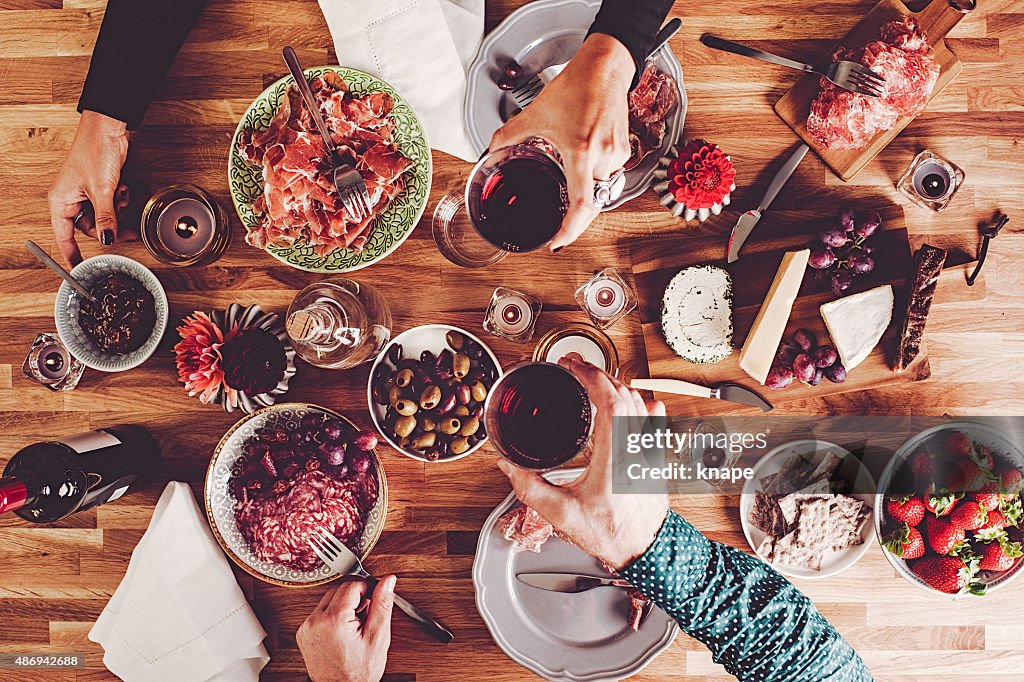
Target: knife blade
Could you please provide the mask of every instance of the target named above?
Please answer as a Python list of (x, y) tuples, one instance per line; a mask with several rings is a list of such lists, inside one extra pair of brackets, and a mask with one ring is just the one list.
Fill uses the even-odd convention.
[(743, 245), (762, 216), (763, 212), (767, 210), (779, 192), (791, 176), (810, 148), (805, 143), (801, 143), (777, 172), (770, 183), (768, 188), (758, 207), (741, 215), (731, 233), (728, 248), (728, 262), (732, 263), (739, 259), (739, 252)]
[(607, 577), (591, 576), (569, 573), (520, 573), (515, 576), (522, 583), (545, 590), (563, 593), (579, 593), (599, 587), (608, 586), (623, 588), (632, 588), (631, 584), (624, 580)]
[(640, 390), (647, 390), (696, 397), (723, 400), (753, 406), (767, 412), (773, 410), (773, 405), (759, 394), (753, 390), (737, 384), (725, 383), (713, 388), (675, 379), (632, 379), (629, 387)]

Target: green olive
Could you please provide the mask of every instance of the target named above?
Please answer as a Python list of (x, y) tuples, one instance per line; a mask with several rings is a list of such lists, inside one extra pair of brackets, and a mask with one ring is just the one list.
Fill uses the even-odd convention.
[(459, 405), (455, 407), (451, 414), (457, 417), (466, 417), (470, 415), (470, 411), (466, 405)]
[(464, 453), (470, 449), (470, 444), (468, 438), (460, 436), (453, 439), (450, 445), (450, 453), (454, 455), (459, 455)]
[(395, 378), (396, 385), (403, 388), (407, 387), (412, 383), (414, 376), (413, 370), (407, 368), (398, 372)]
[(416, 419), (412, 416), (400, 416), (396, 421), (394, 426), (395, 434), (400, 438), (407, 438), (412, 433), (416, 426)]
[(442, 434), (451, 435), (455, 434), (461, 429), (461, 421), (457, 418), (448, 418), (441, 421), (438, 426), (438, 427)]
[(454, 351), (461, 351), (465, 344), (465, 335), (453, 330), (446, 333), (446, 340), (448, 344)]
[(471, 386), (471, 396), (474, 401), (481, 402), (485, 401), (487, 396), (488, 389), (482, 382), (478, 381)]
[(395, 385), (389, 389), (387, 396), (388, 398), (388, 404), (393, 406), (400, 400), (404, 397), (402, 390), (399, 386)]
[(403, 416), (412, 416), (418, 411), (418, 407), (416, 403), (410, 399), (402, 398), (396, 402), (394, 406), (396, 411), (399, 414)]
[(411, 447), (418, 450), (424, 450), (434, 447), (436, 440), (436, 435), (433, 431), (420, 434), (414, 437), (411, 441)]
[(461, 427), (459, 431), (459, 435), (465, 437), (472, 436), (478, 431), (480, 423), (476, 417), (469, 417), (468, 419), (464, 419)]
[(462, 352), (458, 352), (453, 359), (453, 373), (456, 378), (463, 378), (470, 372), (471, 362), (469, 356)]
[(432, 418), (420, 412), (419, 421), (419, 428), (425, 432), (431, 432), (435, 430), (437, 426), (436, 421)]
[(430, 410), (436, 407), (440, 403), (442, 396), (441, 389), (435, 384), (430, 384), (422, 392), (419, 399), (420, 407), (425, 410)]

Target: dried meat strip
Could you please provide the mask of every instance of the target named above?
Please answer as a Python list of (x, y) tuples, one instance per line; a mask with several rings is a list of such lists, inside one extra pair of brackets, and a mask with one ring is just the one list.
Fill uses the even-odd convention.
[(901, 332), (894, 370), (898, 372), (905, 370), (919, 354), (923, 339), (927, 319), (937, 286), (938, 279), (942, 271), (947, 254), (944, 250), (924, 243), (916, 255), (916, 269)]

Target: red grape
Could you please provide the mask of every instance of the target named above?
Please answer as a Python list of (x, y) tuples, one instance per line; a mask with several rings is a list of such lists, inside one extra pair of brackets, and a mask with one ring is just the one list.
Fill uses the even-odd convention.
[(825, 377), (834, 383), (842, 383), (846, 381), (847, 377), (847, 371), (841, 362), (836, 362), (834, 365), (824, 370)]
[(816, 369), (815, 364), (811, 357), (805, 353), (801, 353), (794, 358), (792, 370), (794, 378), (807, 383), (813, 379)]
[(498, 81), (498, 88), (504, 91), (508, 91), (513, 90), (516, 86), (515, 82), (506, 78), (502, 78), (502, 79)]
[(814, 349), (812, 356), (815, 362), (816, 367), (823, 369), (834, 365), (838, 359), (838, 354), (832, 346), (825, 345)]
[(834, 253), (828, 246), (818, 249), (812, 250), (809, 260), (809, 264), (813, 269), (822, 270), (829, 268), (837, 261)]
[(327, 464), (335, 466), (342, 464), (345, 461), (346, 451), (345, 447), (336, 443), (324, 443), (319, 447), (319, 451), (324, 458)]
[(849, 265), (856, 274), (868, 274), (873, 270), (875, 264), (873, 258), (863, 253), (854, 252), (850, 256), (848, 260)]
[(816, 369), (814, 375), (811, 380), (807, 382), (811, 387), (816, 386), (820, 384), (824, 376), (824, 370), (820, 369)]
[(815, 345), (815, 338), (814, 333), (802, 328), (796, 331), (793, 338), (796, 344), (805, 352), (809, 352)]
[(849, 271), (845, 270), (838, 270), (833, 273), (831, 279), (831, 287), (833, 292), (837, 295), (841, 295), (852, 286), (853, 277)]
[(801, 350), (795, 343), (789, 340), (782, 340), (775, 357), (775, 362), (779, 364), (788, 366), (791, 365), (794, 358)]
[(857, 226), (855, 231), (858, 236), (865, 238), (869, 237), (881, 226), (881, 219), (880, 215), (877, 211), (873, 211)]
[(372, 461), (370, 453), (364, 450), (355, 449), (350, 453), (348, 455), (348, 463), (353, 471), (357, 473), (364, 473), (369, 469)]
[(819, 232), (819, 237), (824, 244), (831, 247), (842, 247), (849, 243), (850, 239), (846, 231), (840, 228), (828, 228)]
[(764, 385), (769, 388), (779, 390), (788, 387), (792, 382), (794, 377), (793, 372), (790, 368), (778, 365), (774, 365), (769, 372)]
[(514, 80), (520, 77), (521, 73), (521, 66), (514, 60), (510, 60), (505, 64), (503, 71), (504, 77), (510, 80)]
[(851, 233), (854, 229), (854, 210), (850, 207), (844, 207), (840, 216), (840, 222), (844, 230)]

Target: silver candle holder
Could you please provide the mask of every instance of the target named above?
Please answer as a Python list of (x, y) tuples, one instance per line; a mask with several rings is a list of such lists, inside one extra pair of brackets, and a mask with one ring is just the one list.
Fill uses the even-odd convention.
[(23, 364), (22, 370), (26, 377), (54, 391), (68, 391), (76, 388), (84, 371), (84, 365), (71, 355), (58, 336), (54, 333), (42, 333), (36, 337)]

